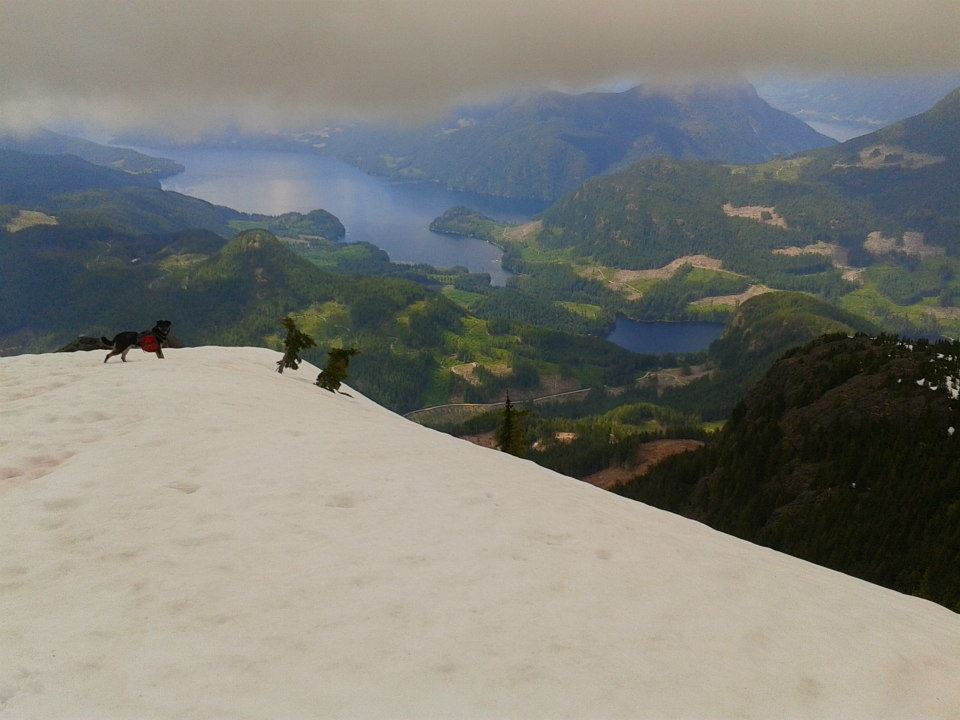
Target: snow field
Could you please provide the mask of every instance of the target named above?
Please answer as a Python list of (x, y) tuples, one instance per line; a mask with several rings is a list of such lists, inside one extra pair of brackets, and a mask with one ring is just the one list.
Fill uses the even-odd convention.
[(361, 397), (333, 395), (313, 386), (316, 367), (275, 373), (276, 352), (212, 347), (167, 351), (167, 360), (132, 352), (129, 363), (102, 364), (103, 352), (0, 357), (0, 718), (470, 718), (960, 718), (960, 616), (940, 607), (726, 536), (697, 523), (626, 500), (521, 460), (419, 427)]

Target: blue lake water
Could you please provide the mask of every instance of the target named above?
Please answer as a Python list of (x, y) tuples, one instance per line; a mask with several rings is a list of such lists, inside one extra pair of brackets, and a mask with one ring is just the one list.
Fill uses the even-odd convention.
[(606, 339), (623, 348), (636, 353), (653, 354), (694, 352), (706, 349), (723, 332), (724, 324), (704, 322), (638, 322), (622, 316), (617, 318), (615, 327)]
[(464, 266), (474, 272), (489, 272), (494, 284), (503, 285), (509, 274), (500, 265), (501, 250), (481, 240), (445, 236), (430, 232), (427, 225), (451, 206), (464, 205), (504, 222), (525, 222), (543, 209), (543, 203), (502, 199), (449, 191), (431, 183), (399, 183), (371, 176), (343, 162), (314, 154), (248, 150), (181, 150), (137, 148), (143, 152), (176, 160), (186, 167), (185, 173), (163, 180), (162, 187), (247, 212), (273, 214), (322, 208), (336, 215), (346, 226), (346, 242), (367, 241), (385, 250), (396, 263), (425, 263), (439, 267)]

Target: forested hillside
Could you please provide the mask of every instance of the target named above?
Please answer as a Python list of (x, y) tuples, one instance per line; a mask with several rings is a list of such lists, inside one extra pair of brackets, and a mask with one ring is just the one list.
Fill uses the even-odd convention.
[[(634, 166), (618, 174), (591, 180), (543, 213), (543, 229), (538, 239), (545, 249), (570, 249), (574, 256), (589, 257), (607, 266), (629, 269), (657, 268), (681, 256), (704, 254), (721, 259), (728, 268), (774, 283), (797, 284), (797, 289), (814, 282), (840, 284), (829, 258), (821, 255), (776, 255), (772, 249), (811, 243), (812, 230), (790, 217), (786, 228), (770, 220), (752, 220), (723, 211), (725, 204), (735, 208), (768, 205), (772, 197), (802, 196), (805, 207), (824, 215), (837, 211), (837, 203), (828, 193), (754, 176), (723, 165), (658, 158)], [(830, 240), (840, 241), (855, 230), (835, 224)]]
[(160, 189), (159, 182), (155, 179), (134, 176), (121, 171), (98, 166), (71, 155), (44, 156), (0, 149), (0, 204), (29, 205), (41, 203), (51, 196), (94, 189), (117, 189), (131, 187)]
[[(0, 206), (0, 353), (53, 350), (82, 335), (111, 335), (163, 316), (175, 320), (175, 333), (189, 344), (277, 345), (278, 318), (290, 313), (324, 348), (350, 343), (363, 349), (351, 370), (357, 386), (385, 405), (402, 411), (453, 400), (484, 401), (502, 398), (509, 389), (527, 396), (599, 384), (622, 384), (650, 362), (595, 337), (577, 338), (571, 333), (602, 334), (613, 320), (612, 312), (584, 315), (576, 303), (566, 303), (565, 285), (492, 288), (489, 275), (392, 264), (384, 252), (366, 244), (340, 244), (346, 230), (337, 218), (322, 210), (276, 216), (251, 215), (144, 184), (156, 183), (67, 156), (43, 156), (9, 152), (7, 191), (20, 202)], [(314, 359), (321, 363), (324, 350), (317, 349)]]
[[(101, 229), (128, 235), (162, 234), (194, 229), (208, 230), (229, 237), (239, 229), (262, 227), (290, 237), (309, 236), (341, 240), (346, 232), (337, 218), (323, 210), (316, 210), (306, 214), (288, 213), (277, 217), (246, 213), (174, 192), (161, 190), (158, 180), (96, 165), (71, 155), (43, 155), (0, 150), (0, 230), (23, 212), (42, 212), (63, 227), (84, 230)], [(5, 228), (9, 232), (17, 232), (31, 226), (29, 222)]]
[[(630, 470), (645, 464), (645, 444), (679, 439), (684, 449), (710, 438), (710, 434), (781, 355), (826, 333), (877, 332), (868, 322), (808, 295), (795, 293), (769, 293), (745, 302), (729, 322), (722, 336), (703, 353), (641, 357), (643, 373), (622, 377), (620, 386), (613, 387), (594, 384), (589, 396), (547, 406), (521, 404), (522, 415), (517, 421), (523, 430), (527, 450), (524, 455), (535, 462), (568, 475), (590, 480), (595, 473), (611, 473), (618, 481), (630, 479)], [(441, 414), (417, 416), (417, 420), (459, 436), (477, 437), (494, 431), (503, 418), (501, 408), (459, 419)], [(616, 481), (602, 486), (616, 486)]]
[(566, 262), (586, 276), (604, 280), (612, 289), (673, 316), (692, 316), (732, 306), (737, 293), (719, 287), (701, 300), (663, 284), (687, 258), (696, 267), (734, 272), (760, 292), (767, 288), (813, 292), (892, 331), (935, 334), (960, 332), (960, 136), (960, 93), (957, 89), (924, 114), (847, 143), (757, 165), (729, 165), (658, 158), (640, 163), (615, 174), (590, 180), (543, 212), (541, 226), (534, 232), (501, 232), (514, 268), (535, 272), (540, 262)]
[(877, 333), (879, 328), (866, 320), (809, 295), (796, 293), (769, 293), (744, 302), (729, 321), (722, 336), (710, 346), (708, 354), (713, 372), (709, 376), (665, 394), (662, 401), (683, 412), (700, 413), (704, 419), (715, 420), (726, 418), (751, 386), (760, 380), (777, 359), (790, 349), (804, 344), (826, 333)]
[[(575, 247), (585, 253), (606, 252), (610, 258), (644, 268), (692, 251), (726, 252), (732, 261), (744, 245), (755, 251), (818, 242), (835, 243), (863, 257), (866, 237), (874, 229), (886, 236), (911, 231), (924, 232), (927, 243), (947, 249), (951, 255), (960, 252), (958, 228), (960, 209), (960, 88), (924, 114), (842, 144), (789, 159), (746, 167), (658, 160), (641, 163), (615, 175), (592, 180), (543, 213), (547, 238), (555, 245)], [(743, 207), (757, 207), (757, 217), (735, 210)]]
[(59, 134), (43, 129), (36, 129), (25, 132), (0, 132), (0, 148), (34, 154), (53, 155), (67, 154), (76, 156), (93, 164), (123, 171), (129, 174), (157, 179), (174, 175), (183, 171), (183, 166), (171, 160), (148, 156), (131, 149), (102, 145), (85, 139)]
[(960, 343), (905, 342), (889, 336), (876, 337), (829, 335), (786, 354), (733, 412), (716, 442), (699, 451), (669, 460), (648, 475), (619, 490), (622, 494), (702, 521), (717, 529), (904, 592), (920, 595), (960, 611), (960, 405)]
[[(280, 317), (291, 314), (319, 343), (307, 356), (321, 363), (327, 347), (353, 344), (363, 350), (350, 367), (356, 386), (392, 409), (403, 411), (460, 398), (479, 402), (500, 398), (509, 388), (528, 394), (547, 394), (557, 382), (564, 388), (625, 383), (651, 362), (597, 338), (574, 338), (557, 308), (556, 321), (567, 333), (534, 326), (537, 316), (487, 308), (470, 313), (450, 298), (459, 297), (451, 282), (490, 294), (519, 292), (489, 288), (489, 277), (393, 265), (376, 247), (321, 240), (282, 242), (265, 230), (245, 230), (230, 241), (208, 231), (194, 230), (163, 234), (131, 236), (101, 228), (84, 229), (40, 224), (14, 233), (0, 233), (0, 340), (5, 351), (51, 350), (82, 334), (97, 337), (141, 326), (146, 320), (161, 316), (175, 320), (175, 334), (189, 344), (278, 345)], [(517, 306), (527, 307), (521, 295)]]

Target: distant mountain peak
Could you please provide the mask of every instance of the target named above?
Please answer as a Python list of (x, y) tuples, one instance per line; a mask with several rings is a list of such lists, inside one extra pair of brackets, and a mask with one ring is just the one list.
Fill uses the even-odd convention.
[(942, 119), (952, 119), (953, 121), (960, 122), (960, 86), (942, 98), (929, 112), (929, 114), (938, 116)]
[(375, 173), (406, 179), (433, 180), (453, 189), (503, 196), (554, 200), (591, 178), (658, 155), (739, 163), (758, 162), (830, 145), (834, 142), (790, 115), (766, 104), (747, 81), (733, 80), (720, 84), (692, 84), (668, 87), (644, 84), (624, 91), (574, 94), (556, 91), (524, 95), (489, 112), (472, 114), (469, 123), (446, 120), (420, 128), (396, 129), (353, 126), (326, 139), (323, 151)]
[(626, 91), (641, 97), (649, 97), (654, 96), (665, 97), (680, 101), (696, 98), (714, 97), (732, 99), (760, 99), (756, 89), (750, 82), (742, 78), (725, 80), (720, 82), (696, 82), (676, 84), (656, 84), (642, 83)]

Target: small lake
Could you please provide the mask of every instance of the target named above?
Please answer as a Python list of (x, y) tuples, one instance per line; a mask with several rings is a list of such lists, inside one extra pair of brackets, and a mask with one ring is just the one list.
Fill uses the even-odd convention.
[(502, 253), (499, 248), (480, 240), (445, 236), (430, 232), (427, 225), (451, 206), (464, 205), (501, 221), (515, 223), (526, 222), (545, 207), (540, 202), (509, 200), (449, 191), (430, 183), (394, 182), (371, 176), (343, 162), (315, 154), (250, 150), (189, 150), (136, 148), (148, 154), (173, 159), (185, 165), (185, 172), (162, 181), (162, 187), (243, 211), (275, 215), (291, 211), (306, 212), (320, 207), (336, 215), (346, 227), (346, 242), (369, 242), (385, 250), (395, 263), (424, 263), (439, 267), (464, 266), (474, 272), (489, 272), (495, 285), (503, 285), (509, 275), (500, 265)]
[(623, 348), (632, 352), (645, 354), (688, 353), (704, 350), (723, 333), (724, 324), (705, 322), (639, 322), (619, 315), (615, 327), (606, 339)]

